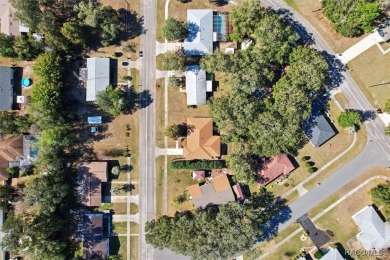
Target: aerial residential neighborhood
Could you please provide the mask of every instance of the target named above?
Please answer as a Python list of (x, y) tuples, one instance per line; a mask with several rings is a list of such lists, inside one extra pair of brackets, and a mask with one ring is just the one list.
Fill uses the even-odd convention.
[(390, 259), (390, 1), (375, 0), (24, 0), (0, 0), (0, 259), (44, 259), (171, 260), (202, 259), (268, 260), (338, 259)]

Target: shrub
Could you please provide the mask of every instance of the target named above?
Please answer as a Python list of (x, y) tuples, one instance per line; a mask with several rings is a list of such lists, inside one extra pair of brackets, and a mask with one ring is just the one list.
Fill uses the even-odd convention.
[(168, 167), (171, 169), (203, 169), (203, 170), (220, 169), (226, 167), (226, 162), (223, 160), (181, 160), (179, 161), (174, 161), (169, 163)]
[(285, 187), (289, 187), (289, 183), (285, 182), (287, 183), (284, 183), (284, 185)]
[(122, 149), (114, 148), (109, 150), (108, 150), (104, 152), (106, 156), (117, 157), (118, 157), (122, 156), (125, 151)]
[(311, 167), (312, 168), (308, 168), (308, 173), (313, 173), (317, 170), (315, 168)]
[(362, 120), (362, 118), (359, 112), (353, 111), (344, 111), (346, 112), (342, 112), (337, 119), (338, 122), (340, 126), (344, 128), (354, 126), (359, 125)]
[(310, 156), (305, 156), (301, 157), (301, 159), (302, 161), (306, 161), (310, 159)]
[(314, 255), (315, 258), (318, 259), (322, 258), (322, 254), (319, 250), (315, 252)]
[(118, 176), (120, 173), (120, 167), (119, 166), (115, 166), (111, 169), (111, 173), (115, 176)]
[(130, 132), (126, 132), (125, 136), (128, 137), (130, 136)]
[(308, 168), (311, 166), (310, 162), (305, 162), (304, 165), (307, 169)]

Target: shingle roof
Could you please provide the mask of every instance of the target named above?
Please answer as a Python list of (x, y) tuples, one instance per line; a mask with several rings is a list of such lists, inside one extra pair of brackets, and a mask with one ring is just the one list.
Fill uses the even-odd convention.
[(241, 201), (241, 200), (245, 199), (245, 197), (242, 191), (241, 185), (238, 183), (232, 187), (237, 199), (237, 200)]
[(201, 180), (205, 178), (206, 174), (207, 173), (203, 170), (195, 170), (193, 171), (192, 172), (192, 178), (196, 180)]
[(302, 128), (306, 135), (314, 146), (318, 147), (320, 146), (335, 135), (336, 133), (331, 126), (321, 111), (314, 111), (308, 119), (303, 123)]
[(79, 196), (81, 203), (87, 206), (100, 206), (102, 201), (102, 195), (101, 182), (107, 182), (107, 162), (84, 162), (80, 164), (78, 170), (78, 185), (79, 183), (78, 190)]
[(289, 173), (295, 169), (295, 168), (286, 154), (281, 154), (281, 155), (274, 157), (269, 158), (269, 159), (264, 161), (262, 165), (261, 169), (258, 173), (258, 175), (257, 182), (259, 186), (264, 186), (268, 184), (278, 177), (283, 174), (285, 175)]
[(220, 136), (213, 136), (213, 122), (211, 118), (187, 118), (187, 125), (190, 129), (186, 141), (184, 148), (184, 152), (183, 157), (187, 159), (214, 159), (221, 156), (221, 147)]
[(191, 65), (193, 66), (188, 66), (187, 65), (185, 74), (186, 82), (187, 105), (205, 105), (206, 103), (206, 72), (199, 67), (201, 66), (195, 65)]
[(96, 94), (101, 91), (105, 90), (108, 85), (110, 85), (110, 58), (87, 58), (87, 88), (86, 101), (96, 101)]
[(19, 135), (0, 139), (0, 180), (7, 180), (9, 176), (8, 175), (7, 171), (6, 171), (9, 166), (9, 162), (18, 160), (19, 158), (23, 156), (23, 135)]
[(109, 246), (109, 242), (108, 238), (103, 238), (103, 214), (87, 214), (83, 215), (83, 254), (85, 259), (104, 259), (108, 256)]
[(14, 92), (13, 84), (14, 72), (13, 68), (10, 67), (0, 66), (0, 110), (12, 110), (13, 102), (13, 96)]
[(317, 229), (316, 227), (309, 217), (307, 213), (297, 219), (297, 221), (308, 234), (310, 238), (318, 249), (322, 247), (324, 245), (331, 240), (331, 239), (328, 234), (324, 231)]
[(235, 201), (235, 197), (232, 190), (228, 177), (226, 175), (222, 175), (212, 179), (211, 182), (202, 185), (196, 184), (188, 187), (188, 190), (192, 198), (195, 207), (205, 207), (209, 205), (216, 205), (223, 204), (227, 203), (231, 201)]
[(376, 211), (372, 206), (367, 206), (353, 216), (352, 217), (355, 222), (359, 227), (361, 231), (357, 236), (357, 238), (366, 250), (370, 250), (374, 249), (378, 250), (382, 249), (386, 249), (390, 247), (390, 225), (382, 220)]
[(184, 51), (186, 55), (201, 55), (208, 54), (212, 53), (213, 49), (213, 11), (210, 9), (188, 9), (187, 12), (187, 23), (188, 35), (184, 43)]

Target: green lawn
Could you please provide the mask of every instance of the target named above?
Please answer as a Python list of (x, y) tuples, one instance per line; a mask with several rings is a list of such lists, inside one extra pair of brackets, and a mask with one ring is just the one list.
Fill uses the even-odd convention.
[(114, 222), (116, 223), (112, 223), (112, 231), (113, 233), (122, 234), (127, 234), (127, 222)]

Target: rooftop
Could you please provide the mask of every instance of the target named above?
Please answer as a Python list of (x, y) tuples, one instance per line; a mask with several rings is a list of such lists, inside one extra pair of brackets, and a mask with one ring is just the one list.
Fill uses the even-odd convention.
[(211, 182), (202, 185), (196, 184), (188, 187), (188, 190), (191, 196), (195, 207), (205, 207), (209, 205), (216, 205), (223, 204), (227, 203), (231, 201), (235, 201), (235, 197), (228, 178), (227, 175), (222, 175), (212, 179)]
[(13, 103), (14, 97), (14, 89), (13, 84), (14, 76), (14, 72), (13, 68), (10, 67), (0, 66), (0, 110), (12, 110)]
[(9, 163), (15, 161), (19, 160), (20, 157), (23, 157), (24, 150), (23, 147), (23, 135), (19, 135), (17, 136), (13, 136), (0, 138), (0, 180), (7, 180), (9, 177), (7, 171), (8, 166), (9, 168)]
[(109, 248), (109, 239), (103, 237), (103, 214), (98, 213), (96, 214), (87, 214), (83, 215), (83, 254), (85, 259), (104, 259), (108, 256)]
[(367, 206), (353, 216), (352, 217), (355, 222), (359, 227), (361, 231), (356, 237), (363, 246), (365, 250), (371, 250), (375, 249), (377, 250), (386, 249), (390, 247), (390, 225), (382, 220), (373, 206)]
[(206, 103), (206, 90), (207, 92), (206, 85), (207, 87), (206, 80), (206, 72), (199, 67), (201, 66), (195, 65), (191, 65), (193, 66), (188, 66), (187, 65), (185, 74), (186, 84), (187, 105), (205, 105)]
[(215, 159), (221, 156), (221, 145), (220, 136), (213, 136), (213, 123), (212, 118), (187, 118), (187, 126), (191, 129), (186, 139), (186, 143), (184, 147), (184, 152), (183, 157), (187, 159)]
[(336, 135), (336, 133), (321, 111), (318, 109), (313, 109), (313, 111), (309, 118), (306, 120), (302, 126), (302, 129), (310, 140), (310, 141), (314, 146), (318, 147), (320, 146), (335, 135)]
[(109, 84), (110, 86), (110, 58), (87, 58), (87, 88), (86, 101), (96, 101), (96, 94), (101, 91), (104, 91)]
[(102, 201), (102, 191), (101, 182), (107, 182), (107, 162), (84, 162), (80, 164), (78, 170), (78, 191), (81, 203), (82, 203), (86, 206), (100, 206)]
[(187, 12), (187, 23), (188, 35), (184, 43), (184, 51), (186, 55), (201, 55), (208, 54), (212, 53), (213, 49), (213, 11), (210, 9), (188, 9)]
[(281, 175), (286, 175), (295, 169), (295, 168), (286, 154), (281, 154), (281, 155), (274, 157), (272, 157), (266, 160), (262, 163), (261, 169), (258, 173), (257, 182), (259, 186), (264, 186), (268, 184)]

